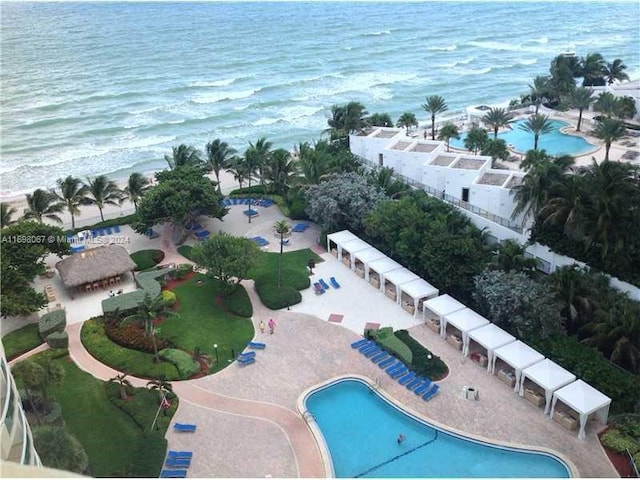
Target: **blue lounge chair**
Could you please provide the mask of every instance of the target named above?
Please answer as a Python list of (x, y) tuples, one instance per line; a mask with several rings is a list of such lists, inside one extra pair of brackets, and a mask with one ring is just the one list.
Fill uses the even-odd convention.
[(425, 381), (413, 391), (417, 395), (421, 395), (425, 393), (431, 386), (432, 382), (428, 379), (425, 379)]
[(174, 426), (174, 430), (178, 432), (186, 432), (191, 433), (196, 431), (196, 425), (190, 424), (185, 424), (175, 423)]
[(98, 236), (104, 236), (105, 234), (105, 230), (103, 228), (99, 228), (98, 231)]
[(359, 351), (362, 352), (376, 345), (374, 341), (369, 340), (366, 344), (358, 348)]
[(77, 253), (81, 252), (85, 250), (85, 246), (83, 245), (75, 245), (70, 248), (71, 253)]
[(390, 375), (392, 379), (396, 379), (404, 375), (408, 372), (408, 370), (406, 366), (404, 366), (397, 370), (396, 370), (392, 373), (390, 373)]
[(273, 205), (274, 204), (273, 200), (269, 199), (265, 199), (263, 200), (262, 201), (262, 206), (266, 208), (267, 208)]
[(401, 377), (399, 380), (399, 384), (402, 385), (406, 385), (409, 381), (413, 380), (416, 376), (417, 375), (413, 372), (410, 372), (410, 373), (406, 375)]
[(330, 288), (328, 284), (323, 280), (325, 279), (320, 279), (319, 282), (325, 290), (328, 290)]
[(165, 462), (165, 466), (174, 468), (179, 467), (183, 468), (187, 468), (190, 466), (191, 458), (167, 458)]
[(404, 367), (405, 368), (406, 368), (404, 364), (402, 362), (398, 361), (397, 363), (387, 368), (386, 371), (391, 374), (394, 373)]
[(238, 353), (238, 357), (248, 358), (253, 357), (255, 357), (256, 353), (255, 351), (246, 351), (248, 352), (243, 352), (239, 354)]
[(396, 361), (396, 358), (392, 356), (391, 357), (385, 360), (382, 361), (377, 365), (381, 368), (385, 368), (391, 365), (392, 363)]
[(97, 237), (98, 235), (98, 230), (96, 229), (92, 229), (94, 230), (91, 230), (92, 237)]
[(264, 349), (266, 348), (266, 344), (265, 343), (257, 342), (249, 342), (247, 346), (249, 347), (247, 348), (258, 349)]
[(236, 198), (231, 198), (230, 201), (231, 199), (231, 204), (233, 205), (237, 205), (238, 203), (238, 199)]
[(360, 353), (361, 353), (366, 356), (369, 353), (373, 351), (377, 352), (379, 347), (378, 347), (375, 343), (371, 345), (367, 345), (359, 349)]
[(255, 357), (246, 357), (242, 356), (244, 357), (239, 357), (236, 359), (239, 364), (243, 366), (249, 365), (250, 364), (255, 363), (256, 360)]
[(331, 285), (336, 289), (339, 289), (340, 287), (339, 283), (336, 281), (335, 277), (331, 277), (330, 280)]
[(183, 469), (175, 470), (169, 470), (163, 469), (161, 472), (160, 478), (185, 478), (187, 473), (187, 471)]
[(121, 231), (121, 229), (119, 225), (115, 225), (113, 228), (114, 233), (120, 233)]
[(106, 235), (110, 235), (113, 234), (112, 228), (110, 227), (106, 227), (105, 229)]
[(437, 394), (439, 390), (439, 386), (436, 384), (432, 384), (432, 388), (425, 393), (422, 398), (426, 401), (430, 400), (431, 398)]
[(227, 206), (231, 206), (232, 204), (232, 203), (231, 199), (227, 198), (224, 198), (223, 201), (224, 205)]
[(379, 347), (375, 347), (374, 349), (367, 351), (369, 352), (364, 353), (364, 355), (366, 358), (370, 358), (377, 354), (381, 351), (381, 348)]
[(325, 291), (320, 284), (321, 283), (316, 282), (315, 284), (314, 282), (314, 290), (317, 296), (318, 295), (325, 293)]
[(206, 230), (198, 230), (200, 231), (195, 231), (194, 233), (198, 238), (207, 237), (210, 235), (210, 231)]
[(171, 451), (171, 449), (168, 453), (168, 457), (173, 458), (192, 458), (193, 456), (193, 452), (191, 451)]
[(424, 382), (424, 378), (419, 376), (417, 376), (406, 385), (406, 388), (411, 391), (420, 385)]
[(389, 355), (385, 352), (383, 351), (379, 353), (370, 358), (372, 362), (377, 364), (389, 358)]
[(358, 348), (362, 346), (368, 342), (368, 340), (364, 338), (361, 339), (356, 341), (352, 343), (351, 344), (351, 348)]

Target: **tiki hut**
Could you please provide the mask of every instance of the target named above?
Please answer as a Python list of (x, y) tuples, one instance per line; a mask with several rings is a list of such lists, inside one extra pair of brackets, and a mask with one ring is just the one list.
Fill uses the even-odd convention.
[(64, 285), (67, 289), (86, 292), (113, 287), (120, 284), (121, 275), (135, 269), (136, 265), (133, 261), (124, 247), (116, 245), (105, 245), (74, 254), (58, 262), (56, 266)]

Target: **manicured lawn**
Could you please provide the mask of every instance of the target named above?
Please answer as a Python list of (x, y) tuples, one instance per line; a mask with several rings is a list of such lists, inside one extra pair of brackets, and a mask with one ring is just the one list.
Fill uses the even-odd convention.
[(164, 252), (160, 250), (149, 249), (151, 250), (142, 250), (135, 252), (130, 255), (131, 259), (136, 263), (137, 269), (138, 271), (146, 270), (153, 267), (162, 261), (164, 257)]
[(6, 358), (10, 360), (24, 353), (29, 351), (43, 343), (43, 342), (38, 333), (38, 323), (32, 323), (7, 334), (2, 337), (2, 341), (5, 351)]
[[(290, 278), (292, 273), (295, 277), (295, 279), (298, 283), (300, 277), (308, 278), (308, 273), (307, 264), (311, 258), (317, 263), (323, 262), (322, 258), (310, 249), (304, 249), (283, 253), (282, 258), (282, 277), (283, 283), (290, 284), (294, 279)], [(277, 273), (279, 252), (262, 252), (259, 263), (250, 273), (250, 278), (254, 279), (266, 275), (272, 275), (275, 283), (277, 279)], [(295, 285), (290, 285), (295, 288)]]
[[(191, 352), (198, 346), (203, 354), (210, 355), (213, 361), (211, 371), (216, 371), (225, 366), (232, 357), (232, 348), (236, 354), (242, 351), (254, 335), (253, 325), (250, 319), (236, 316), (227, 312), (220, 304), (219, 297), (220, 289), (215, 282), (200, 274), (173, 289), (179, 304), (178, 310), (179, 318), (168, 318), (159, 325), (159, 337), (171, 340), (176, 347)], [(218, 351), (219, 365), (215, 365), (214, 343), (218, 345)], [(202, 285), (196, 285), (198, 280), (202, 280)]]

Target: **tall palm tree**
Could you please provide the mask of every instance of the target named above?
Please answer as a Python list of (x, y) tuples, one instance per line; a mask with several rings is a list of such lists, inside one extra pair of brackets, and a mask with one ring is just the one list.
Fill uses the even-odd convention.
[(547, 76), (537, 76), (533, 78), (533, 83), (529, 85), (531, 99), (535, 106), (535, 114), (537, 115), (540, 106), (547, 97), (549, 93), (550, 85), (550, 78)]
[(504, 127), (509, 125), (513, 119), (513, 115), (504, 108), (495, 108), (491, 107), (487, 112), (482, 119), (483, 122), (493, 129), (494, 135), (494, 139), (498, 138), (497, 137), (499, 128)]
[(432, 140), (435, 140), (435, 121), (436, 115), (445, 111), (449, 109), (443, 97), (437, 95), (434, 95), (426, 97), (426, 103), (422, 104), (422, 108), (431, 115), (431, 134)]
[(583, 176), (578, 174), (564, 176), (562, 180), (551, 186), (550, 191), (550, 197), (544, 206), (540, 211), (540, 216), (545, 224), (558, 225), (563, 225), (564, 232), (570, 238), (577, 240), (581, 239), (583, 235), (581, 222), (585, 205), (585, 180)]
[(369, 126), (386, 127), (393, 127), (394, 125), (392, 119), (388, 113), (374, 113), (365, 119), (365, 123)]
[(229, 168), (231, 159), (236, 152), (235, 149), (231, 148), (227, 143), (218, 139), (216, 139), (206, 144), (207, 162), (207, 168), (215, 174), (218, 185), (218, 192), (221, 193), (220, 178), (220, 172)]
[(226, 171), (232, 174), (237, 182), (238, 180), (239, 188), (242, 189), (243, 187), (243, 183), (247, 180), (248, 176), (248, 171), (243, 157), (239, 156), (234, 156), (229, 160), (229, 165)]
[[(263, 158), (260, 154), (250, 142), (243, 158), (243, 162), (244, 170), (246, 173), (246, 177), (248, 184), (248, 188), (250, 191), (252, 181), (258, 173), (258, 171), (262, 169)], [(248, 223), (251, 223), (251, 219), (252, 215), (247, 215), (248, 219)], [(249, 211), (251, 208), (251, 204), (249, 204)]]
[(112, 378), (108, 380), (109, 383), (113, 383), (117, 384), (119, 388), (119, 392), (121, 400), (125, 401), (128, 399), (127, 388), (133, 388), (131, 383), (126, 377), (129, 375), (125, 373), (121, 373)]
[(508, 272), (514, 271), (517, 272), (534, 272), (540, 262), (534, 257), (526, 257), (526, 246), (519, 244), (515, 239), (508, 239), (500, 243), (494, 259), (493, 264), (501, 270)]
[(593, 131), (594, 136), (605, 142), (605, 155), (604, 159), (605, 161), (609, 160), (609, 155), (611, 144), (621, 138), (627, 133), (623, 121), (611, 118), (604, 118), (598, 121)]
[(414, 126), (417, 127), (419, 124), (415, 115), (411, 112), (404, 112), (399, 118), (396, 124), (397, 127), (407, 128), (406, 129), (407, 136), (409, 133), (409, 129)]
[(483, 128), (474, 126), (470, 129), (465, 138), (464, 143), (465, 149), (472, 151), (474, 155), (478, 153), (482, 148), (488, 139), (487, 130)]
[(160, 401), (168, 394), (173, 392), (172, 384), (166, 380), (165, 376), (161, 376), (160, 378), (149, 381), (146, 386), (150, 390), (158, 392)]
[(539, 150), (530, 149), (526, 153), (524, 159), (520, 163), (520, 168), (525, 171), (536, 165), (546, 161), (551, 161), (552, 157), (548, 155), (545, 149)]
[(579, 117), (576, 129), (578, 131), (580, 131), (581, 124), (583, 112), (584, 109), (588, 109), (590, 105), (593, 101), (593, 95), (594, 93), (592, 89), (584, 87), (579, 87), (572, 92), (570, 99), (570, 103), (574, 108), (578, 108), (579, 112)]
[(106, 205), (116, 206), (121, 206), (124, 199), (122, 190), (120, 190), (115, 182), (110, 180), (103, 174), (92, 179), (87, 177), (87, 203), (95, 205), (98, 207), (100, 214), (101, 220), (104, 221), (103, 210)]
[(320, 183), (321, 179), (335, 170), (332, 164), (332, 157), (330, 153), (317, 145), (314, 149), (308, 145), (302, 144), (299, 153), (299, 158), (298, 163), (302, 176), (301, 181), (306, 184), (313, 185)]
[(172, 147), (172, 155), (165, 155), (164, 157), (168, 164), (170, 169), (173, 170), (182, 166), (204, 167), (201, 154), (195, 147), (181, 143), (178, 147)]
[(601, 86), (605, 85), (605, 78), (607, 74), (606, 70), (607, 66), (605, 61), (602, 55), (598, 53), (589, 53), (580, 61), (581, 73), (583, 77), (583, 86)]
[(16, 214), (17, 210), (9, 204), (3, 201), (0, 205), (0, 228), (7, 227), (17, 222), (11, 218)]
[(61, 218), (58, 214), (64, 212), (64, 203), (59, 200), (55, 193), (40, 189), (36, 189), (32, 194), (27, 194), (26, 197), (28, 207), (24, 212), (23, 219), (34, 219), (41, 223), (43, 222), (43, 217), (54, 221), (58, 223), (63, 223)]
[(370, 182), (374, 184), (390, 198), (394, 199), (397, 198), (404, 193), (409, 191), (412, 188), (406, 183), (393, 177), (394, 172), (393, 168), (385, 167), (378, 167), (371, 170), (368, 175)]
[(139, 201), (147, 190), (149, 189), (149, 180), (145, 176), (138, 172), (135, 172), (130, 175), (127, 184), (123, 192), (126, 196), (134, 205), (135, 210), (137, 211), (137, 206)]
[(619, 108), (619, 101), (612, 93), (608, 92), (602, 92), (598, 97), (595, 102), (593, 107), (594, 111), (602, 113), (606, 117), (615, 117)]
[(331, 108), (331, 117), (327, 122), (329, 126), (327, 130), (330, 134), (330, 140), (346, 138), (348, 147), (348, 139), (350, 134), (363, 128), (366, 123), (364, 119), (367, 113), (366, 109), (360, 102), (350, 102), (345, 105), (333, 105)]
[(620, 82), (629, 80), (629, 75), (624, 71), (628, 68), (621, 59), (616, 59), (611, 63), (607, 63), (605, 70), (606, 79), (608, 84), (611, 85), (616, 81)]
[[(249, 142), (251, 154), (254, 157), (257, 164), (256, 172), (261, 185), (264, 187), (265, 183), (265, 179), (266, 167), (271, 154), (272, 142), (267, 141), (265, 137), (262, 137), (257, 140), (255, 144)], [(245, 153), (245, 157), (247, 157), (249, 153)], [(264, 192), (266, 195), (266, 187)]]
[(88, 190), (87, 186), (82, 183), (81, 179), (72, 176), (68, 176), (64, 179), (57, 179), (57, 185), (61, 192), (56, 195), (64, 203), (71, 216), (72, 224), (72, 229), (75, 229), (75, 216), (80, 214), (80, 206), (88, 204), (87, 196)]
[(282, 264), (282, 260), (284, 241), (284, 237), (290, 233), (291, 229), (289, 225), (285, 219), (280, 221), (276, 222), (274, 227), (275, 231), (280, 237), (280, 254), (278, 258), (277, 286), (279, 289), (281, 286)]
[(494, 139), (488, 139), (484, 144), (481, 149), (481, 154), (492, 158), (492, 168), (496, 160), (506, 160), (510, 157), (510, 152), (504, 139), (492, 138)]
[(520, 129), (521, 129), (530, 133), (534, 135), (534, 144), (533, 149), (537, 151), (539, 137), (553, 130), (553, 126), (550, 119), (548, 115), (545, 115), (536, 113), (528, 118), (524, 123), (520, 125)]
[(452, 138), (456, 139), (460, 139), (460, 134), (458, 128), (455, 124), (448, 122), (440, 128), (438, 136), (438, 140), (447, 142), (446, 143), (448, 153), (450, 150), (450, 141)]
[(267, 179), (271, 181), (275, 192), (280, 195), (284, 195), (288, 189), (298, 176), (298, 162), (292, 158), (290, 152), (284, 149), (277, 149), (272, 152), (267, 162), (266, 175)]

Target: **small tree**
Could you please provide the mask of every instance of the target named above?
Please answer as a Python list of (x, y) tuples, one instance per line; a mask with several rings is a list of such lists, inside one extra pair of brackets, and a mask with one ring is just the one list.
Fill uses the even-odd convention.
[(404, 112), (400, 117), (397, 122), (396, 126), (406, 128), (406, 132), (408, 136), (411, 127), (417, 127), (419, 124), (415, 115), (411, 112)]
[(109, 380), (109, 382), (117, 384), (119, 388), (119, 392), (121, 400), (127, 400), (128, 396), (127, 392), (127, 388), (131, 388), (132, 386), (131, 382), (125, 378), (129, 374), (123, 373), (117, 375)]
[(80, 474), (86, 474), (89, 463), (89, 459), (82, 445), (74, 436), (70, 434), (62, 427), (50, 426), (43, 426), (32, 429), (34, 445), (44, 466), (70, 472), (74, 472)]
[(447, 152), (451, 151), (450, 150), (450, 139), (454, 138), (459, 140), (460, 136), (458, 128), (455, 124), (451, 123), (446, 123), (440, 130), (438, 136), (438, 140), (445, 141), (447, 146)]
[(275, 230), (280, 236), (280, 253), (278, 261), (278, 265), (277, 286), (279, 289), (281, 286), (281, 280), (282, 262), (283, 248), (284, 236), (290, 234), (290, 227), (286, 220), (282, 220), (275, 223)]
[(147, 388), (153, 391), (157, 391), (161, 402), (170, 392), (172, 395), (173, 391), (172, 384), (163, 377), (156, 379), (152, 380), (147, 383)]
[(492, 167), (494, 162), (499, 159), (502, 160), (507, 160), (510, 154), (506, 144), (505, 140), (498, 138), (493, 138), (487, 140), (484, 144), (481, 149), (481, 154), (492, 157)]
[(464, 141), (464, 145), (467, 150), (472, 151), (474, 155), (478, 153), (478, 151), (482, 149), (483, 145), (487, 142), (488, 138), (488, 134), (486, 129), (479, 127), (472, 127), (468, 133)]

